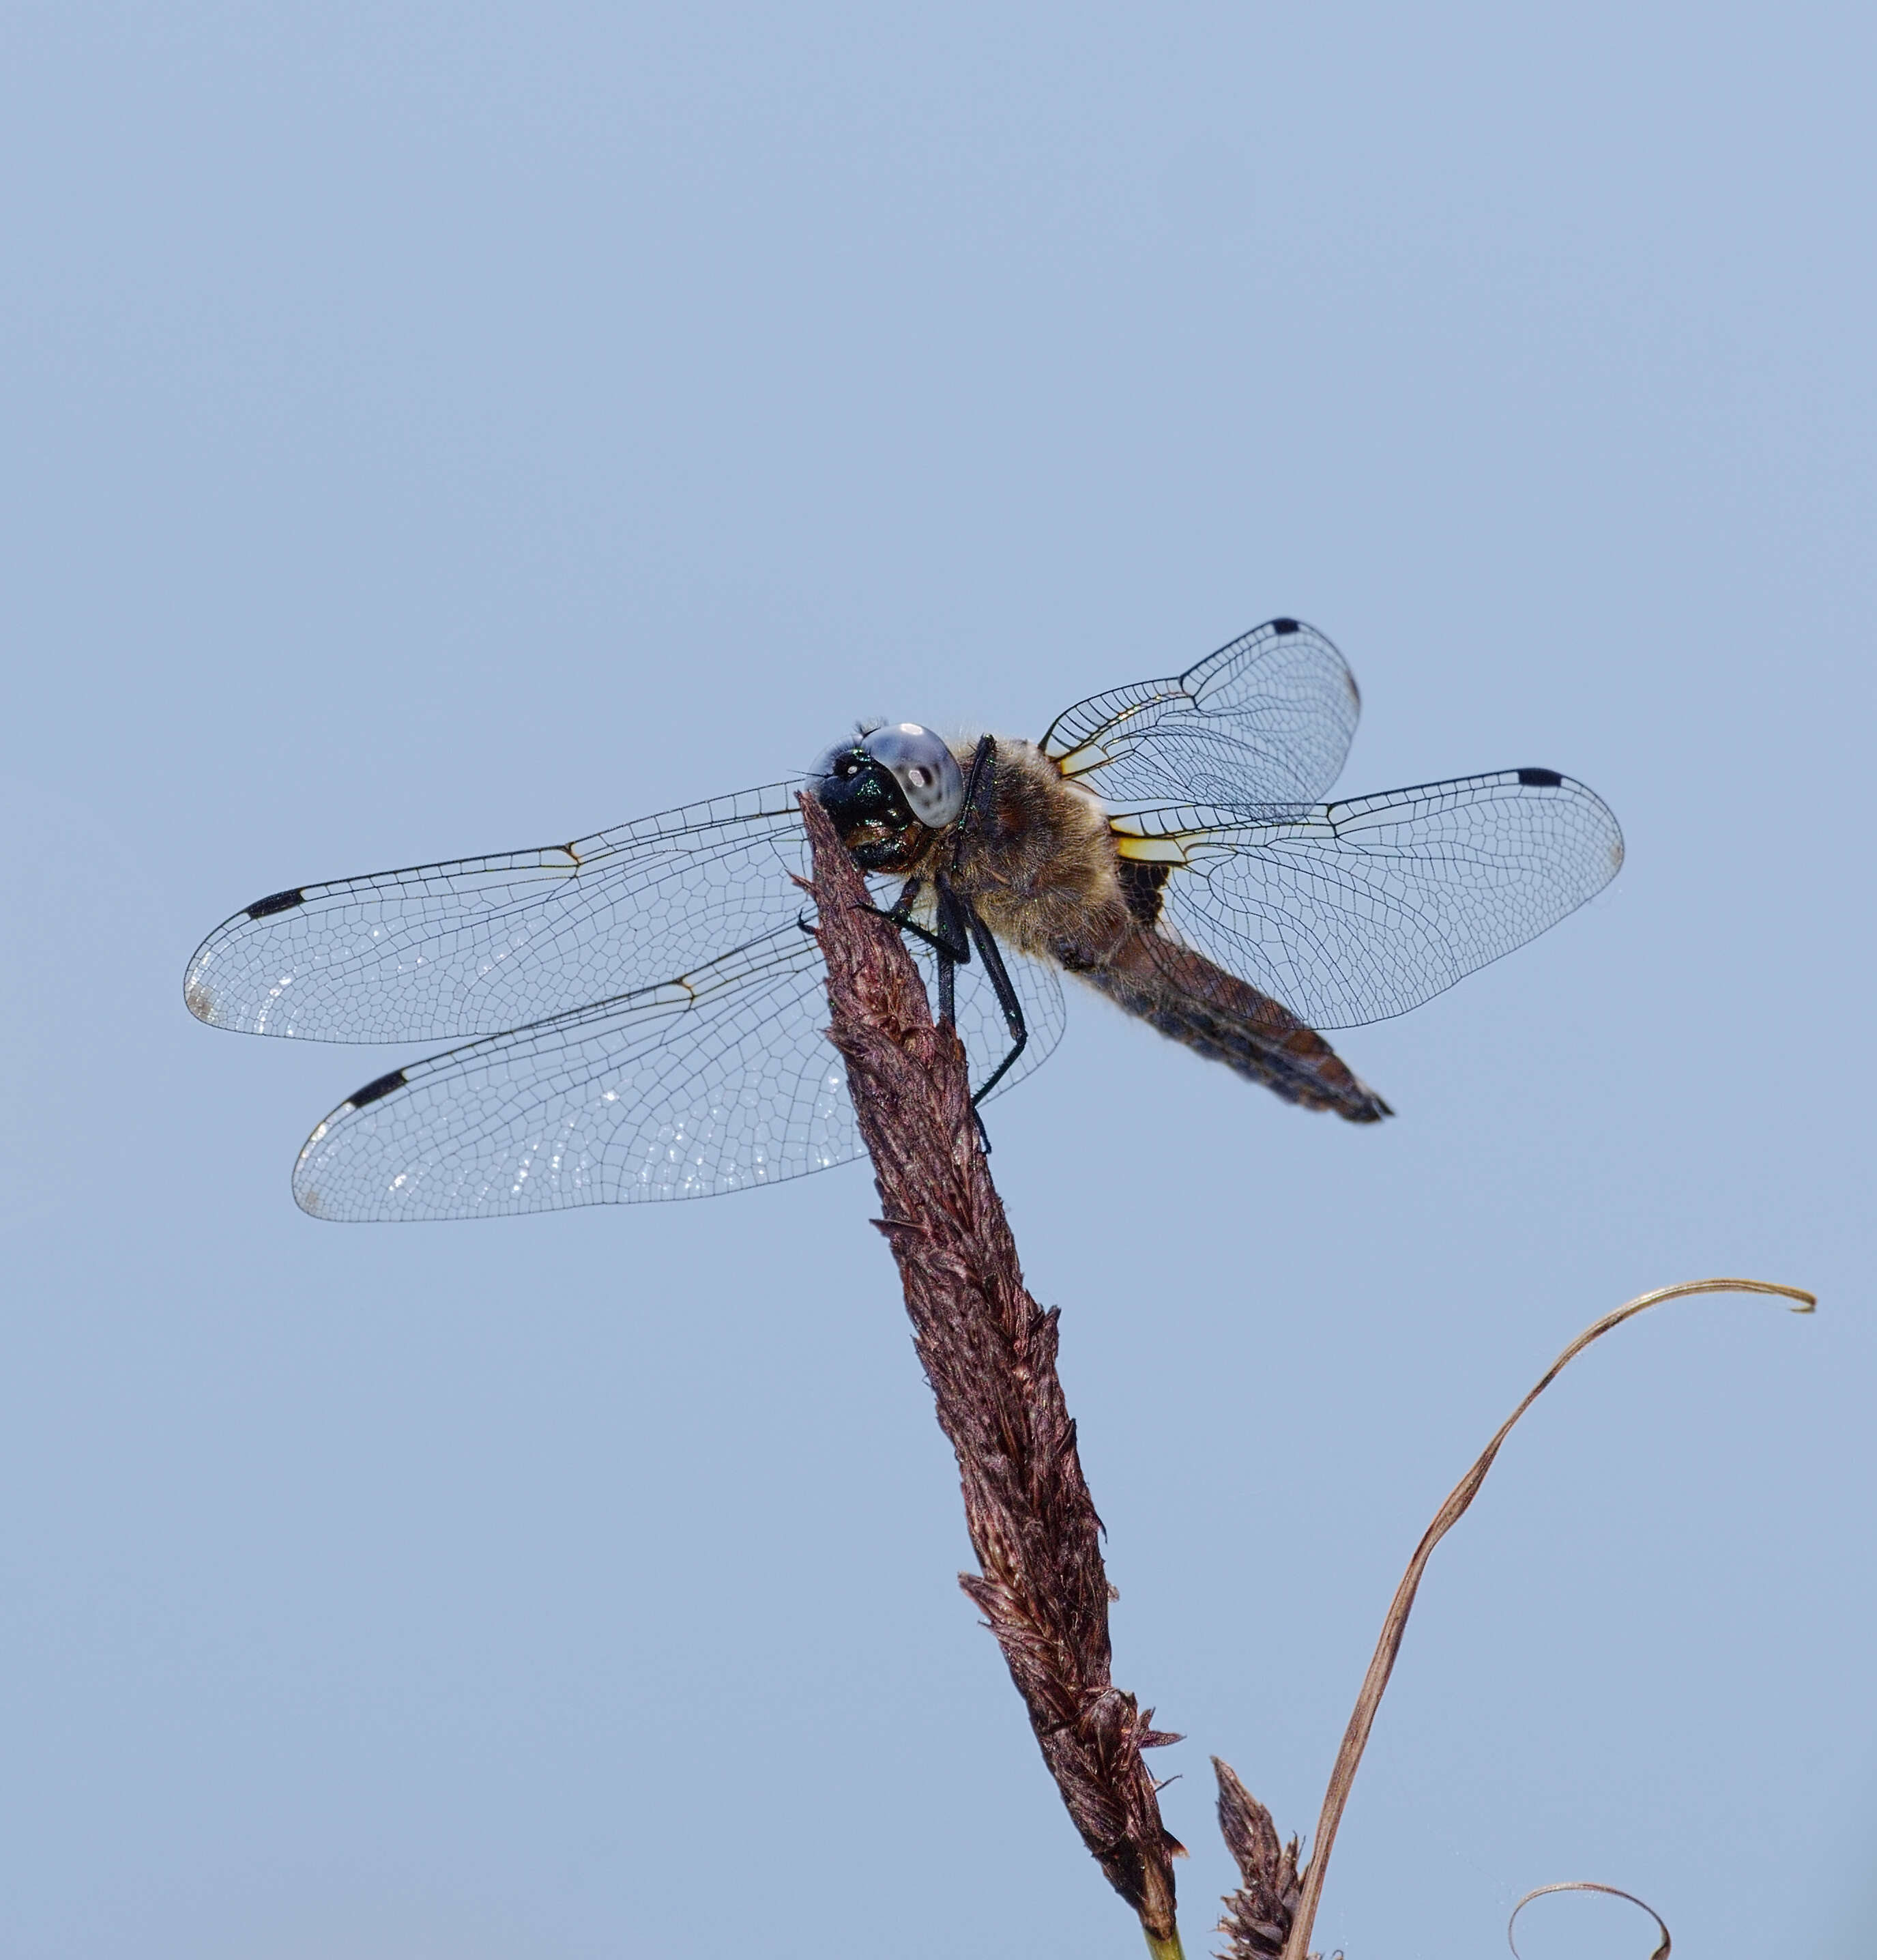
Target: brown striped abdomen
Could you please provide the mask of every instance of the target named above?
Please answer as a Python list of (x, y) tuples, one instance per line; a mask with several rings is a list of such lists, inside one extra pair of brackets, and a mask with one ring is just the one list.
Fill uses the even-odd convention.
[(1220, 1061), (1287, 1099), (1309, 1108), (1332, 1109), (1350, 1122), (1370, 1123), (1393, 1113), (1384, 1100), (1356, 1077), (1325, 1040), (1277, 1001), (1188, 949), (1152, 931), (1136, 931), (1125, 937), (1110, 959), (1074, 969), (1122, 1008), (1207, 1058)]

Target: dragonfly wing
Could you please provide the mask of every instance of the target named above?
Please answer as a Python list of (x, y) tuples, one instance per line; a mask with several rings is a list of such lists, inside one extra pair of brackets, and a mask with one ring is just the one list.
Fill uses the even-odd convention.
[(379, 1042), (429, 1040), (493, 1033), (644, 988), (793, 922), (805, 902), (790, 877), (805, 868), (806, 850), (795, 784), (782, 783), (656, 815), (573, 843), (295, 888), (259, 901), (216, 928), (189, 962), (185, 1000), (199, 1019), (226, 1029), (332, 1041)]
[[(591, 1204), (711, 1195), (773, 1182), (847, 1161), (862, 1153), (842, 1062), (825, 1036), (828, 1013), (819, 949), (793, 924), (674, 981), (449, 1050), (367, 1084), (316, 1128), (297, 1163), (293, 1187), (301, 1208), (320, 1218), (360, 1222), (500, 1216)], [(959, 975), (959, 1016), (978, 1080), (1008, 1046), (988, 986)], [(1039, 1035), (1004, 1086), (1045, 1057), (1061, 1029), (1061, 998), (1052, 975), (1026, 959), (1011, 969)]]
[(1592, 791), (1554, 772), (1535, 768), (1497, 772), (1322, 806), (1238, 811), (1166, 810), (1115, 821), (1122, 856), (1166, 865), (1161, 928), (1268, 993), (1312, 1028), (1335, 1029), (1401, 1014), (1543, 932), (1599, 892), (1621, 866), (1624, 843), (1614, 816)]
[(779, 1180), (851, 1159), (860, 1150), (840, 1059), (821, 1033), (827, 1017), (819, 953), (813, 942), (791, 928), (686, 977), (445, 1052), (366, 1086), (317, 1128), (302, 1152), (293, 1178), (296, 1198), (314, 1217), (342, 1220), (418, 1220), (509, 1215), (585, 1204), (705, 1195)]
[(1071, 779), (1084, 784), (1110, 807), (1166, 803), (1233, 805), (1297, 803), (1321, 797), (1340, 772), (1359, 718), (1360, 699), (1353, 677), (1337, 648), (1311, 626), (1282, 618), (1252, 629), (1178, 677), (1144, 682), (1096, 695), (1059, 715), (1040, 744)]

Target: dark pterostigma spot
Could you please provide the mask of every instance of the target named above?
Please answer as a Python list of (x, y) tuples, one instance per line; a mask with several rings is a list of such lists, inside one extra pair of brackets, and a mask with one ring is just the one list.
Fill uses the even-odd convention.
[(247, 915), (251, 920), (258, 920), (296, 907), (304, 902), (304, 894), (302, 889), (296, 888), (277, 892), (258, 900), (247, 908)]
[(1532, 767), (1519, 768), (1517, 772), (1518, 780), (1521, 785), (1541, 787), (1559, 787), (1564, 779), (1559, 772), (1548, 768)]
[(406, 1083), (406, 1072), (400, 1068), (376, 1079), (355, 1093), (347, 1099), (348, 1106), (355, 1110), (384, 1097)]
[(1279, 635), (1293, 635), (1300, 630), (1300, 623), (1296, 619), (1284, 617), (1275, 619), (1271, 622), (1273, 631)]

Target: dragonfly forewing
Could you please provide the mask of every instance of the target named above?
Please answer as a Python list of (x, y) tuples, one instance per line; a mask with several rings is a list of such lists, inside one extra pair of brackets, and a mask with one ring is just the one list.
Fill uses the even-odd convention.
[(1327, 791), (1341, 768), (1360, 715), (1360, 696), (1345, 660), (1328, 638), (1297, 620), (1280, 618), (1243, 634), (1177, 677), (1135, 683), (1092, 697), (1059, 715), (1039, 744), (1067, 777), (1115, 807), (1140, 803), (1263, 803), (1306, 801)]
[(654, 985), (787, 924), (801, 908), (791, 875), (804, 869), (805, 849), (795, 783), (781, 783), (658, 814), (568, 845), (420, 867), (294, 889), (258, 902), (217, 928), (190, 961), (185, 998), (197, 1017), (221, 1028), (329, 1041), (382, 1042), (446, 1039), (497, 1032)]

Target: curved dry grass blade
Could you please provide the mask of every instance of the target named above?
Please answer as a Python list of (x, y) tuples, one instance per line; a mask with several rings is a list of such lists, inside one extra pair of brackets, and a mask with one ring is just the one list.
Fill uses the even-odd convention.
[(1304, 1878), (1303, 1897), (1284, 1952), (1284, 1960), (1305, 1960), (1331, 1853), (1350, 1790), (1395, 1662), (1423, 1573), (1435, 1546), (1471, 1506), (1510, 1432), (1532, 1405), (1576, 1356), (1624, 1322), (1665, 1301), (1703, 1293), (1745, 1293), (1779, 1296), (1799, 1303), (1793, 1311), (1808, 1313), (1815, 1310), (1816, 1297), (1799, 1287), (1748, 1279), (1713, 1278), (1661, 1287), (1639, 1297), (1588, 1327), (1564, 1350), (1506, 1420), (1444, 1502), (1418, 1545), (1394, 1596), (1335, 1761)]
[[(1537, 1898), (1552, 1894), (1570, 1892), (1589, 1892), (1610, 1895), (1634, 1904), (1653, 1919), (1662, 1935), (1660, 1942), (1649, 1957), (1649, 1960), (1669, 1960), (1672, 1946), (1669, 1930), (1659, 1914), (1640, 1898), (1620, 1888), (1596, 1881), (1560, 1882), (1538, 1888), (1527, 1893), (1514, 1907), (1507, 1924), (1508, 1945), (1516, 1957), (1519, 1953), (1513, 1933), (1517, 1917), (1525, 1906)], [(1811, 1311), (1811, 1308), (1799, 1308), (1797, 1311)]]

